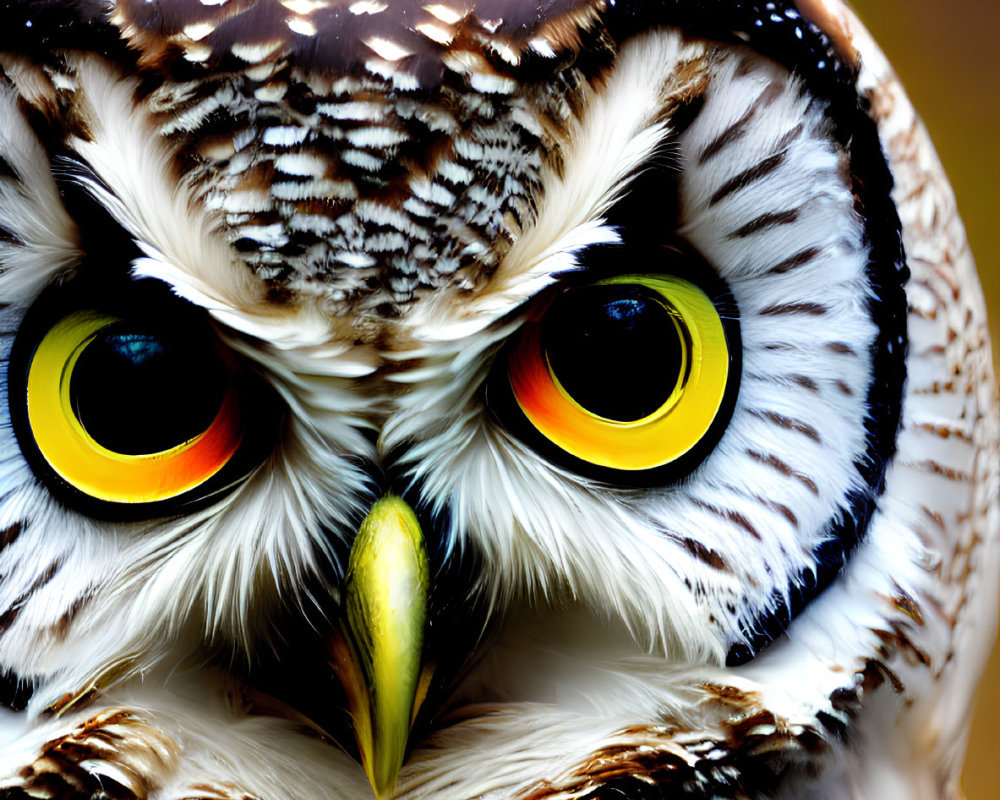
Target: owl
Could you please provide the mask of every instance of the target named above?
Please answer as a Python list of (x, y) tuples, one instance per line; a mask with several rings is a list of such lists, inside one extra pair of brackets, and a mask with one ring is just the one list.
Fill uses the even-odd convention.
[(0, 798), (71, 800), (474, 800), (956, 798), (973, 688), (995, 633), (1000, 529), (1000, 430), (982, 293), (951, 192), (928, 138), (886, 60), (841, 0), (17, 0), (0, 6)]

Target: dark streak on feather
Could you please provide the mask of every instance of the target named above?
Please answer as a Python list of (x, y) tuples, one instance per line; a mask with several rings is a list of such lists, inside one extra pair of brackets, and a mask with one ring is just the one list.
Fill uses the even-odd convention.
[(792, 142), (801, 137), (804, 131), (804, 125), (800, 122), (785, 133), (778, 141), (775, 145), (775, 150), (785, 152)]
[(815, 393), (819, 392), (819, 386), (816, 381), (808, 376), (797, 374), (789, 375), (788, 378), (792, 383), (802, 388)]
[(0, 551), (4, 550), (15, 542), (23, 531), (23, 523), (17, 522), (0, 531)]
[(777, 212), (768, 212), (757, 217), (728, 235), (730, 239), (746, 238), (768, 228), (796, 223), (801, 213), (801, 208)]
[(34, 691), (34, 683), (31, 679), (25, 678), (13, 672), (0, 672), (0, 706), (4, 707), (13, 712), (19, 712), (25, 709)]
[(15, 622), (23, 609), (25, 603), (34, 593), (49, 583), (56, 574), (61, 566), (61, 562), (53, 562), (44, 573), (39, 576), (26, 591), (13, 601), (7, 609), (0, 616), (0, 636), (6, 633)]
[(787, 477), (797, 480), (809, 489), (811, 493), (818, 496), (819, 492), (817, 484), (809, 477), (795, 470), (785, 462), (773, 454), (766, 454), (751, 450), (747, 450), (747, 455), (754, 460), (775, 470)]
[(749, 124), (758, 110), (771, 104), (783, 91), (783, 84), (777, 81), (769, 84), (751, 104), (742, 117), (731, 125), (724, 131), (703, 150), (698, 161), (699, 165), (703, 165), (729, 145), (739, 140), (745, 134)]
[(50, 632), (54, 639), (58, 641), (63, 641), (68, 634), (73, 621), (89, 600), (89, 596), (86, 594), (79, 596), (71, 602), (67, 609), (51, 627)]
[(185, 791), (192, 793), (181, 796), (177, 800), (262, 800), (256, 795), (251, 794), (229, 782), (222, 784), (198, 782), (189, 786)]
[(709, 206), (714, 206), (728, 196), (746, 188), (770, 174), (780, 167), (787, 155), (785, 152), (779, 152), (764, 159), (757, 164), (732, 178), (716, 191), (709, 200)]
[(828, 351), (840, 355), (846, 355), (854, 357), (858, 355), (851, 346), (842, 342), (828, 342), (825, 346)]
[(762, 541), (761, 535), (745, 515), (730, 509), (723, 509), (700, 500), (694, 500), (695, 504), (699, 507), (707, 511), (740, 527), (758, 541)]
[(825, 315), (828, 311), (827, 307), (819, 303), (807, 302), (802, 302), (798, 303), (789, 303), (772, 305), (760, 310), (758, 316), (768, 316), (791, 315), (803, 314), (811, 316), (820, 316)]
[(706, 547), (699, 542), (693, 539), (685, 537), (678, 540), (684, 547), (691, 554), (700, 561), (713, 568), (721, 571), (732, 572), (731, 567), (721, 554), (716, 551)]
[(784, 517), (793, 527), (797, 529), (799, 525), (798, 518), (788, 506), (758, 496), (757, 500), (767, 507), (776, 511)]
[(748, 412), (759, 419), (765, 420), (780, 426), (785, 429), (801, 433), (817, 443), (822, 443), (821, 437), (818, 431), (812, 426), (799, 420), (770, 411), (760, 411), (752, 409)]
[(808, 264), (822, 252), (821, 248), (814, 247), (809, 247), (783, 260), (769, 269), (767, 274), (783, 274), (797, 268)]

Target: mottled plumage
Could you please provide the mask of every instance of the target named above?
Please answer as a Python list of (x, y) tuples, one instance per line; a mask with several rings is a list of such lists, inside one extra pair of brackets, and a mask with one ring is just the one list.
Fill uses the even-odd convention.
[(972, 692), (994, 635), (1000, 522), (1000, 435), (984, 304), (953, 197), (926, 134), (879, 49), (839, 0), (739, 3), (732, 0), (467, 0), (427, 4), (401, 0), (23, 0), (0, 8), (0, 798), (252, 800), (366, 797), (547, 800), (630, 798), (956, 798)]

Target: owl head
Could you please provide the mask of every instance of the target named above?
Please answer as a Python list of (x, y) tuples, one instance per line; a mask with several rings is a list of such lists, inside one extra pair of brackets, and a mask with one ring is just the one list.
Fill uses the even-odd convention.
[[(918, 532), (944, 506), (909, 501), (935, 475), (904, 422), (934, 416), (914, 399), (938, 374), (913, 357), (912, 306), (937, 291), (931, 278), (907, 290), (918, 227), (904, 218), (885, 146), (894, 111), (877, 54), (838, 3), (460, 0), (440, 4), (335, 0), (36, 2), (3, 10), (0, 98), (0, 357), (4, 393), (0, 429), (0, 666), (36, 684), (33, 709), (61, 708), (117, 685), (211, 663), (278, 694), (299, 675), (338, 674), (364, 764), (379, 793), (394, 784), (414, 717), (433, 730), (448, 703), (534, 698), (556, 668), (505, 670), (510, 641), (533, 638), (543, 651), (566, 618), (587, 620), (579, 649), (649, 657), (667, 673), (780, 676), (822, 662), (794, 698), (801, 704), (856, 683), (888, 632), (913, 627), (933, 545)], [(981, 414), (990, 433), (951, 437), (975, 451), (996, 426)]]

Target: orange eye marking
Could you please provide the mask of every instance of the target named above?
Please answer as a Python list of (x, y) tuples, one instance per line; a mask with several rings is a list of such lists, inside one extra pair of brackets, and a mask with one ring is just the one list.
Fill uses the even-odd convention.
[(102, 329), (118, 321), (116, 317), (89, 311), (81, 311), (69, 315), (52, 327), (39, 344), (32, 358), (27, 381), (28, 419), (32, 434), (43, 457), (59, 476), (81, 492), (100, 500), (121, 503), (147, 503), (176, 497), (203, 483), (217, 473), (235, 454), (243, 437), (237, 391), (231, 385), (226, 391), (217, 414), (205, 431), (182, 443), (163, 451), (139, 455), (121, 454), (104, 447), (89, 434), (77, 418), (72, 405), (70, 386), (73, 371), (82, 353)]
[(585, 409), (566, 392), (549, 366), (542, 341), (540, 324), (530, 322), (525, 325), (519, 342), (508, 360), (509, 378), (517, 403), (531, 424), (558, 447), (579, 458), (594, 464), (620, 470), (645, 470), (668, 464), (693, 448), (709, 429), (723, 401), (729, 372), (729, 355), (723, 325), (711, 301), (700, 289), (684, 280), (668, 276), (623, 276), (600, 283), (611, 284), (638, 284), (652, 289), (662, 296), (674, 319), (675, 334), (690, 341), (684, 348), (681, 376), (669, 397), (650, 415), (634, 421), (620, 421), (603, 418)]

